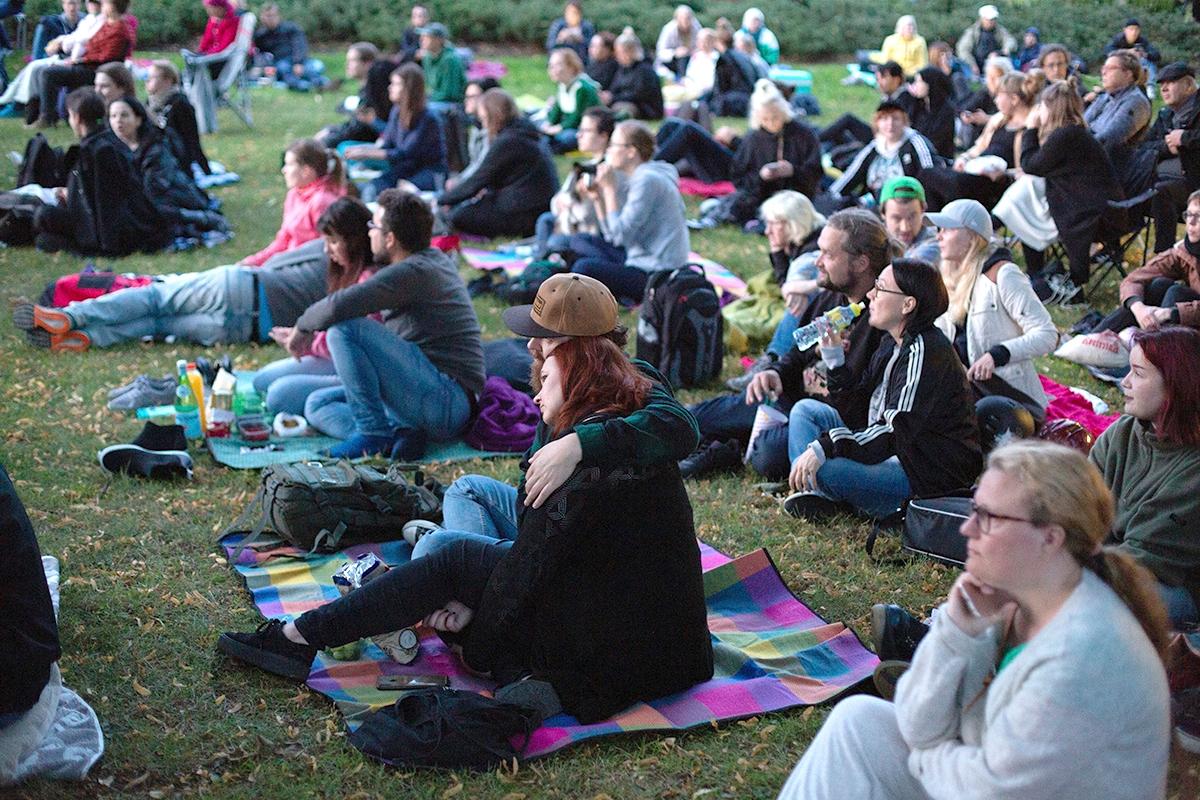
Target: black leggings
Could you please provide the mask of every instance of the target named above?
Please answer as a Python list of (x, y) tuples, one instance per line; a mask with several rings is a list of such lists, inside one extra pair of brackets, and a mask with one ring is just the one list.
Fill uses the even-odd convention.
[(360, 639), (412, 626), (453, 599), (474, 610), (478, 608), (486, 585), (496, 565), (509, 550), (507, 546), (468, 539), (450, 542), (426, 556), (398, 566), (377, 579), (328, 604), (301, 615), (294, 623), (310, 645), (320, 648), (341, 646)]

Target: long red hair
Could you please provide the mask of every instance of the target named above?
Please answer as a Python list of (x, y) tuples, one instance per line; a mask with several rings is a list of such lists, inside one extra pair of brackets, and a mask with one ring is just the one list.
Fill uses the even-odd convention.
[(1166, 397), (1158, 416), (1154, 421), (1156, 434), (1167, 442), (1200, 447), (1200, 379), (1200, 331), (1182, 326), (1171, 326), (1154, 331), (1144, 330), (1136, 332), (1133, 339), (1136, 346), (1140, 346), (1146, 358), (1163, 376)]
[(637, 370), (618, 346), (606, 336), (571, 338), (556, 347), (550, 355), (558, 361), (564, 399), (553, 426), (553, 433), (556, 437), (592, 414), (608, 414), (627, 415), (642, 406), (651, 387), (651, 381)]

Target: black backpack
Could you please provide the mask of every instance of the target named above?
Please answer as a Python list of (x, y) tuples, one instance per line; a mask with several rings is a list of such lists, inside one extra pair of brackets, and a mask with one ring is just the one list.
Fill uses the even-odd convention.
[(234, 559), (247, 547), (276, 546), (283, 542), (316, 553), (330, 553), (353, 544), (382, 542), (401, 538), (403, 525), (414, 519), (441, 520), (440, 484), (417, 471), (413, 483), (406, 479), (399, 464), (393, 465), (385, 475), (370, 467), (342, 461), (327, 463), (313, 461), (273, 465), (264, 469), (258, 493), (239, 518), (222, 533), (220, 538), (240, 530), (257, 513), (258, 521), (238, 546)]
[(681, 268), (651, 273), (647, 282), (638, 324), (636, 355), (658, 369), (675, 388), (698, 386), (720, 375), (723, 356), (723, 319), (717, 292), (707, 279), (702, 265), (689, 264)]
[(490, 698), (470, 691), (444, 688), (404, 693), (395, 703), (368, 716), (349, 737), (349, 742), (366, 754), (392, 766), (489, 769), (518, 758), (542, 720), (536, 711)]
[(971, 513), (971, 497), (950, 496), (937, 498), (914, 499), (909, 502), (905, 514), (902, 545), (905, 550), (923, 555), (945, 564), (962, 567), (966, 559), (966, 540), (959, 530)]

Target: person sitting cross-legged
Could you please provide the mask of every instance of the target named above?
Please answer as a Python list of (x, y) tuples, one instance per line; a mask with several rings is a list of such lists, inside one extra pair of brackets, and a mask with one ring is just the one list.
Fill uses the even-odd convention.
[[(951, 343), (934, 323), (950, 306), (946, 289), (936, 268), (919, 260), (897, 259), (881, 273), (869, 294), (869, 325), (887, 333), (865, 374), (857, 380), (871, 391), (866, 427), (858, 430), (847, 427), (835, 408), (811, 398), (795, 403), (788, 418), (791, 494), (784, 503), (785, 512), (802, 519), (819, 519), (844, 510), (861, 512), (878, 519), (893, 515), (911, 496), (942, 496), (970, 485), (981, 469), (981, 453), (972, 397), (966, 375)], [(828, 369), (830, 390), (842, 389), (853, 376), (847, 367), (839, 333), (831, 333), (820, 342), (822, 360)]]
[(895, 703), (861, 694), (839, 702), (780, 791), (779, 800), (925, 800), (929, 798), (1033, 798), (1146, 800), (1165, 797), (1171, 748), (1168, 682), (1163, 660), (1167, 643), (1164, 614), (1150, 575), (1123, 552), (1101, 546), (1114, 521), (1113, 500), (1098, 471), (1077, 450), (1029, 439), (994, 450), (974, 496), (972, 512), (960, 529), (967, 542), (966, 571), (959, 576), (896, 688)]
[(303, 614), (293, 622), (270, 620), (253, 633), (225, 633), (217, 640), (220, 651), (265, 670), (296, 680), (307, 679), (316, 651), (423, 621), (460, 645), (462, 661), (474, 672), (488, 672), (498, 685), (496, 699), (536, 709), (544, 719), (565, 711), (583, 723), (599, 722), (639, 700), (647, 701), (687, 689), (713, 675), (713, 651), (708, 629), (702, 577), (690, 502), (674, 463), (642, 466), (619, 456), (601, 466), (580, 468), (542, 502), (531, 501), (532, 463), (537, 454), (585, 420), (609, 420), (642, 406), (652, 384), (606, 336), (573, 337), (555, 347), (541, 365), (537, 398), (542, 418), (534, 444), (521, 466), (526, 472), (517, 496), (520, 532), (511, 546), (465, 537), (400, 566), (344, 597)]
[[(322, 419), (321, 431), (345, 440), (331, 449), (331, 457), (346, 458), (376, 454), (420, 455), (427, 439), (448, 440), (460, 434), (468, 423), (485, 380), (479, 324), (465, 286), (452, 259), (429, 245), (434, 217), (427, 204), (414, 195), (390, 188), (379, 195), (370, 228), (371, 246), (376, 261), (389, 264), (365, 281), (340, 289), (311, 305), (296, 321), (285, 347), (296, 358), (308, 353), (316, 331), (326, 331), (326, 343), (342, 385), (316, 391), (305, 402), (305, 417)], [(383, 321), (368, 318), (379, 311)]]

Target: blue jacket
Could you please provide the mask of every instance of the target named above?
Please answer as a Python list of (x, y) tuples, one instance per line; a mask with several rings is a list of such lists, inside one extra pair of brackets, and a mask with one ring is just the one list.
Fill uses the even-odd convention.
[(443, 173), (447, 172), (446, 150), (443, 132), (439, 120), (426, 108), (413, 121), (412, 128), (406, 128), (401, 121), (399, 107), (393, 107), (382, 135), (382, 149), (386, 152), (391, 171), (397, 179), (410, 177), (426, 169)]

